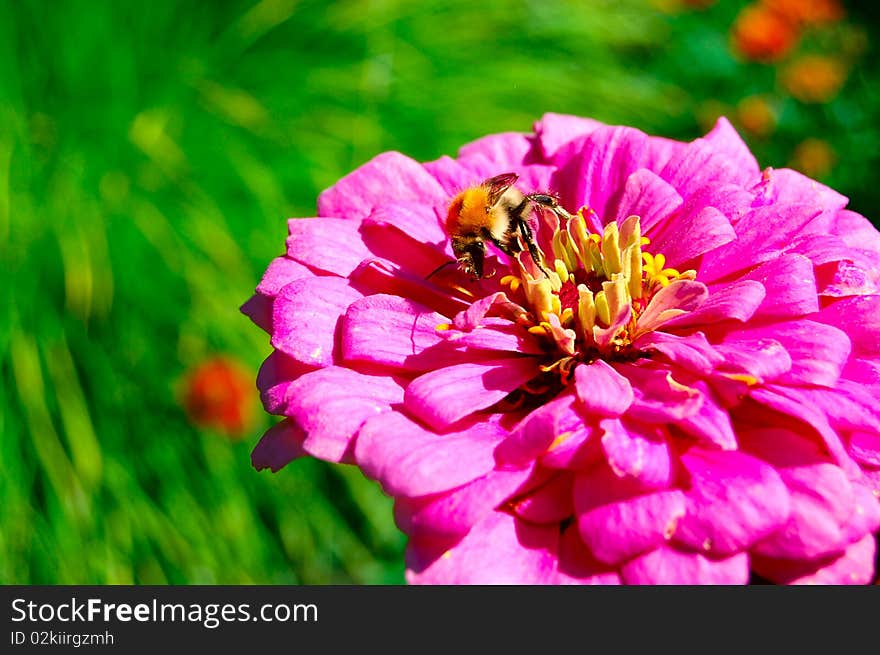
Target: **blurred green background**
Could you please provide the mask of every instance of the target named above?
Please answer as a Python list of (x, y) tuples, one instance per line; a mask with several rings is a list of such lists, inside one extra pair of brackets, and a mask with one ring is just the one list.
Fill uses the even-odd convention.
[[(877, 27), (836, 2), (806, 2), (815, 12), (773, 21), (791, 10), (790, 2), (633, 1), (407, 2), (400, 0), (321, 2), (288, 0), (96, 2), (2, 0), (0, 4), (0, 242), (2, 246), (2, 442), (0, 448), (0, 583), (402, 583), (404, 540), (393, 525), (390, 501), (355, 469), (302, 459), (275, 475), (251, 469), (249, 452), (272, 419), (253, 409), (255, 372), (270, 349), (266, 335), (238, 313), (269, 261), (283, 250), (287, 216), (312, 216), (319, 191), (381, 151), (395, 149), (421, 160), (433, 159), (487, 133), (528, 129), (546, 111), (580, 114), (676, 138), (694, 139), (723, 112), (738, 126), (763, 165), (794, 165), (849, 195), (853, 209), (876, 219), (880, 195), (876, 180), (880, 147)], [(186, 406), (187, 391), (237, 405), (235, 425)], [(219, 355), (233, 361), (244, 373), (210, 374), (192, 391), (192, 372)]]

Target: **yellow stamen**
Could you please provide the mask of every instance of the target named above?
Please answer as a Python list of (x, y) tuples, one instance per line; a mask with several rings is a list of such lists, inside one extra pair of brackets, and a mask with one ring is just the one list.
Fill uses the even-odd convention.
[(569, 271), (577, 268), (575, 264), (570, 266), (565, 262), (560, 259), (556, 259), (554, 263), (554, 269), (560, 280), (564, 282), (569, 280), (570, 275)]
[(616, 222), (610, 222), (605, 228), (602, 243), (602, 254), (605, 264), (605, 271), (608, 276), (622, 272), (622, 266), (620, 256), (619, 234)]
[(595, 325), (596, 313), (596, 308), (593, 293), (584, 285), (582, 284), (577, 287), (578, 293), (578, 320), (583, 335), (591, 335), (593, 326)]
[(595, 294), (595, 304), (597, 317), (602, 324), (607, 327), (611, 322), (611, 314), (609, 305), (606, 294), (603, 290)]

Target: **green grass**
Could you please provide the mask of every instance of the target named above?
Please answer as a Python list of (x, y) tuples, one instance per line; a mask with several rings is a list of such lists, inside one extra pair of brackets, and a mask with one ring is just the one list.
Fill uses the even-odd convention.
[[(735, 11), (728, 7), (670, 18), (646, 9), (643, 2), (499, 2), (309, 1), (100, 3), (47, 1), (0, 3), (0, 292), (6, 315), (0, 327), (3, 394), (0, 493), (0, 583), (401, 583), (404, 540), (392, 522), (390, 500), (354, 469), (302, 459), (275, 475), (251, 469), (248, 452), (271, 420), (265, 416), (245, 440), (236, 441), (190, 426), (178, 402), (178, 384), (185, 371), (213, 353), (229, 353), (255, 371), (270, 350), (267, 336), (238, 313), (270, 259), (282, 251), (288, 216), (312, 216), (318, 192), (380, 151), (394, 149), (423, 160), (454, 153), (461, 144), (490, 132), (527, 129), (545, 111), (572, 112), (684, 139), (699, 135), (695, 109), (704, 98), (726, 93), (730, 102), (748, 86), (773, 85), (769, 73), (738, 64), (726, 50), (725, 31)], [(820, 131), (840, 146), (842, 164), (831, 177), (865, 214), (878, 203), (866, 181), (876, 160), (876, 71), (861, 68), (838, 101), (822, 108), (788, 104), (778, 140), (754, 144), (764, 164), (782, 164), (796, 139)], [(712, 54), (696, 68), (693, 63), (694, 39)]]

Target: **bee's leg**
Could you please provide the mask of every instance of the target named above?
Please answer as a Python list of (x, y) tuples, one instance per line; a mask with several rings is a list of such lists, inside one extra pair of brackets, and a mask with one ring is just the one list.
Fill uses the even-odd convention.
[(517, 220), (517, 228), (523, 239), (533, 260), (538, 267), (549, 278), (549, 274), (544, 265), (544, 259), (534, 239), (533, 233), (527, 221), (520, 216)]
[(559, 217), (567, 220), (574, 217), (560, 205), (555, 197), (548, 194), (542, 194), (536, 193), (525, 196), (525, 201), (531, 201), (554, 212)]

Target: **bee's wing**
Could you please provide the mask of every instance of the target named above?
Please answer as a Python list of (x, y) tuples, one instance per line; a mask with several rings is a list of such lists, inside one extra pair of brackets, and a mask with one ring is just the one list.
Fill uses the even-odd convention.
[(481, 185), (488, 189), (488, 202), (489, 206), (494, 206), (509, 187), (513, 185), (519, 177), (516, 173), (504, 173), (485, 180)]

